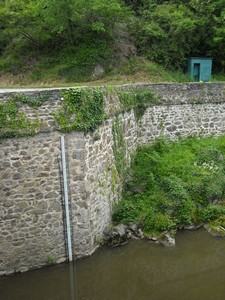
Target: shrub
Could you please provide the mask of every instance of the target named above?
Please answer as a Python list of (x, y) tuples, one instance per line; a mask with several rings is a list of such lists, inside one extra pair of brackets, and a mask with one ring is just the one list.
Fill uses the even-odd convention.
[(225, 207), (223, 207), (219, 205), (211, 205), (207, 207), (198, 211), (198, 220), (201, 222), (208, 222), (220, 218), (218, 217), (222, 217), (224, 218), (225, 211)]
[(119, 223), (121, 222), (125, 223), (134, 222), (140, 221), (139, 218), (140, 213), (142, 204), (135, 198), (126, 198), (128, 199), (124, 199), (116, 205), (114, 209), (115, 209), (113, 216), (113, 220), (115, 223)]
[(224, 137), (216, 139), (212, 138), (202, 139), (194, 139), (194, 138), (172, 142), (167, 142), (163, 140), (158, 140), (155, 144), (137, 148), (136, 154), (132, 160), (130, 169), (126, 174), (123, 192), (123, 200), (119, 203), (114, 215), (114, 219), (118, 222), (140, 222), (145, 232), (154, 231), (161, 231), (173, 229), (186, 225), (212, 221), (225, 216), (225, 208), (223, 204), (225, 192), (225, 178), (224, 157), (225, 149), (223, 141)]
[(154, 212), (150, 207), (146, 212), (145, 218), (143, 220), (143, 228), (146, 232), (150, 232), (154, 231), (159, 232), (172, 229), (175, 227), (175, 223), (174, 222), (169, 215), (160, 213), (154, 213)]

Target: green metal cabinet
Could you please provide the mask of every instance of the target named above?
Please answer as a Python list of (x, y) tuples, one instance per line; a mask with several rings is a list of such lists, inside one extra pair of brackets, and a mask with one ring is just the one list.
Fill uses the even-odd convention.
[(196, 81), (200, 81), (207, 82), (211, 79), (212, 65), (212, 59), (210, 58), (201, 58), (193, 57), (188, 59), (188, 74), (190, 74), (195, 80)]

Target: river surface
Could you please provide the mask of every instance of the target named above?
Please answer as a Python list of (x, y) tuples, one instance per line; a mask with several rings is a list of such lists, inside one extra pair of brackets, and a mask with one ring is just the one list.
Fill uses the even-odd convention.
[(212, 237), (208, 233), (201, 231), (192, 231), (179, 232), (176, 237), (176, 246), (172, 248), (167, 248), (147, 241), (135, 240), (123, 247), (111, 249), (107, 248), (100, 249), (92, 257), (77, 261), (73, 264), (62, 264), (43, 268), (38, 270), (12, 276), (0, 278), (0, 300), (7, 300), (212, 300), (225, 300), (225, 239)]

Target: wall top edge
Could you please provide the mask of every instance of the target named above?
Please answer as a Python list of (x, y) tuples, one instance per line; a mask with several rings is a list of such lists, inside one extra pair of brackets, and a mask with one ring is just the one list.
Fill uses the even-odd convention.
[(0, 94), (8, 94), (32, 92), (39, 92), (48, 91), (55, 92), (64, 91), (73, 88), (103, 88), (112, 87), (117, 88), (133, 86), (144, 86), (142, 87), (149, 86), (155, 87), (160, 86), (201, 86), (216, 85), (214, 86), (220, 85), (225, 87), (225, 82), (203, 82), (205, 83), (199, 82), (188, 82), (182, 83), (170, 82), (166, 82), (154, 83), (148, 82), (150, 83), (140, 83), (115, 85), (85, 86), (72, 86), (68, 87), (48, 88), (0, 88)]

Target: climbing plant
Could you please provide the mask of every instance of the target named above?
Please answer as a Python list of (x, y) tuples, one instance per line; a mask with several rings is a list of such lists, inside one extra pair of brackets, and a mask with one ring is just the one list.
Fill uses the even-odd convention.
[(40, 106), (49, 99), (50, 92), (45, 92), (40, 94), (36, 97), (30, 97), (24, 94), (16, 94), (8, 98), (7, 101), (0, 103), (0, 139), (5, 138), (17, 137), (28, 136), (34, 135), (36, 133), (42, 128), (43, 124), (39, 119), (36, 112), (36, 117), (32, 120), (27, 117), (26, 113), (19, 110), (20, 106), (25, 104), (31, 107), (36, 108)]
[(28, 136), (29, 136), (33, 135), (39, 131), (43, 124), (42, 123), (39, 119), (37, 115), (33, 120), (31, 120), (26, 116), (25, 112), (20, 112), (19, 109), (18, 103), (15, 98), (11, 98), (7, 101), (3, 103), (0, 103), (0, 139), (5, 138)]
[(36, 108), (42, 106), (45, 101), (49, 100), (50, 93), (48, 92), (42, 92), (44, 93), (40, 93), (37, 97), (33, 98), (31, 98), (28, 96), (24, 94), (17, 94), (11, 98), (15, 101), (14, 102), (18, 103), (27, 104), (28, 106)]
[(141, 118), (144, 114), (146, 110), (149, 105), (156, 105), (160, 104), (160, 99), (157, 98), (154, 94), (152, 90), (144, 88), (131, 88), (130, 90), (126, 91), (118, 91), (117, 94), (122, 107), (122, 110), (125, 111), (129, 110), (134, 109), (134, 113), (137, 120), (140, 120)]
[[(62, 97), (63, 101), (62, 107), (61, 107), (52, 114), (61, 131), (66, 132), (70, 132), (74, 130), (86, 132), (94, 131), (107, 117), (104, 106), (105, 102), (103, 93), (100, 89), (94, 88), (72, 88), (63, 93)], [(0, 137), (18, 137), (22, 136), (33, 135), (38, 132), (42, 124), (36, 115), (35, 119), (31, 120), (27, 117), (25, 112), (21, 112), (20, 109), (21, 105), (27, 105), (35, 109), (41, 106), (45, 101), (49, 100), (50, 92), (44, 92), (35, 97), (31, 97), (24, 94), (17, 94), (9, 97), (7, 101), (0, 104)], [(155, 105), (160, 103), (159, 99), (155, 97), (154, 93), (150, 89), (136, 88), (131, 88), (127, 91), (122, 90), (118, 91), (115, 90), (115, 96), (117, 93), (121, 106), (122, 112), (134, 109), (136, 119), (139, 120), (143, 115), (147, 107), (151, 104)], [(122, 143), (122, 129), (117, 118), (113, 128), (115, 147), (120, 148), (121, 151), (124, 147)], [(121, 156), (117, 169), (122, 169), (118, 172), (121, 174), (123, 166), (122, 152), (118, 153), (114, 149), (115, 155), (117, 157)]]
[(125, 143), (123, 130), (122, 123), (117, 116), (116, 119), (112, 127), (113, 139), (113, 151), (115, 162), (116, 169), (121, 180), (123, 178), (126, 166), (126, 145)]
[(87, 132), (89, 131), (93, 131), (106, 119), (106, 115), (104, 111), (104, 97), (102, 92), (98, 89), (90, 89), (74, 88), (70, 89), (63, 94), (63, 107), (57, 110), (53, 115), (56, 121), (60, 128), (64, 132), (70, 132), (74, 130)]

